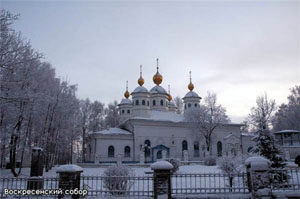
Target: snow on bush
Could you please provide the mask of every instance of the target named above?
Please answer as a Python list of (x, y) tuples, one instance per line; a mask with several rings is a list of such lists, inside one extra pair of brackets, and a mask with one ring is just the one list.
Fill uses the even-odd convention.
[(171, 163), (173, 165), (173, 169), (171, 169), (171, 172), (172, 174), (178, 171), (180, 166), (180, 161), (177, 159), (172, 159), (174, 158), (166, 160)]
[(207, 156), (206, 158), (205, 156), (204, 163), (206, 166), (212, 166), (216, 165), (216, 158), (212, 156)]
[(231, 187), (233, 186), (233, 181), (234, 177), (238, 175), (242, 168), (242, 158), (237, 156), (226, 156), (219, 159), (218, 164), (219, 168), (223, 171), (222, 172), (228, 176), (230, 188)]
[(109, 190), (112, 195), (125, 195), (130, 189), (133, 186), (134, 182), (129, 179), (134, 176), (134, 172), (131, 168), (121, 165), (115, 165), (107, 168), (104, 172), (104, 187)]

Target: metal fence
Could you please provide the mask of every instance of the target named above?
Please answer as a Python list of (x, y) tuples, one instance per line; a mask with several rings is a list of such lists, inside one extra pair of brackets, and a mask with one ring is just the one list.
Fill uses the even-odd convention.
[(197, 194), (204, 193), (208, 194), (211, 193), (230, 193), (228, 192), (237, 193), (244, 193), (248, 192), (247, 179), (247, 173), (238, 173), (233, 175), (232, 186), (230, 186), (230, 180), (228, 175), (219, 173), (192, 173), (188, 174), (172, 174), (172, 194), (187, 194), (185, 195), (192, 194)]
[(103, 176), (81, 176), (81, 188), (88, 190), (88, 196), (96, 196), (97, 198), (101, 198), (101, 196), (130, 197), (153, 197), (153, 175), (146, 175), (144, 176), (136, 176), (132, 177), (124, 176), (109, 176), (111, 177)]
[[(237, 193), (238, 194), (249, 193), (247, 172), (234, 174), (232, 184), (228, 175), (220, 173), (176, 173), (171, 176), (171, 192), (174, 197), (177, 195), (189, 195)], [(142, 198), (152, 198), (154, 194), (154, 175), (152, 174), (141, 176), (133, 176), (129, 177), (125, 176), (116, 176), (112, 177), (100, 176), (89, 176), (81, 175), (80, 188), (83, 189), (88, 190), (88, 198), (92, 197), (99, 198), (115, 197)], [(9, 177), (0, 177), (0, 198), (7, 198), (7, 195), (3, 194), (5, 189), (14, 190), (29, 189), (32, 183), (38, 186), (38, 189), (51, 190), (58, 189), (59, 181), (59, 177), (45, 177), (39, 178), (21, 177), (17, 178)], [(288, 169), (274, 170), (270, 170), (267, 175), (271, 182), (268, 185), (272, 192), (287, 191), (300, 191), (300, 168), (292, 169)], [(55, 196), (43, 196), (46, 197), (57, 197)]]

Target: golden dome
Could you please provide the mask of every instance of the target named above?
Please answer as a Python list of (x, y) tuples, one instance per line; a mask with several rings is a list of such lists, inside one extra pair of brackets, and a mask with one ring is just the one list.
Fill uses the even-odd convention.
[(189, 72), (190, 74), (190, 82), (188, 86), (188, 88), (191, 92), (194, 88), (194, 86), (191, 79), (191, 71)]
[(130, 95), (130, 94), (127, 89), (124, 94), (125, 98), (127, 98), (128, 99)]
[(157, 72), (153, 77), (153, 82), (157, 85), (161, 84), (161, 83), (163, 79), (162, 75), (157, 71)]
[(169, 93), (168, 95), (168, 101), (170, 102), (172, 99), (172, 97)]
[(188, 86), (188, 88), (191, 92), (194, 88), (194, 86), (192, 82), (190, 82)]
[(138, 83), (141, 87), (144, 83), (144, 80), (141, 76), (138, 80)]
[(144, 79), (142, 77), (142, 65), (140, 65), (140, 78), (138, 79), (138, 83), (141, 87), (144, 83)]
[(128, 81), (126, 81), (126, 90), (124, 94), (124, 96), (127, 100), (129, 98), (130, 94), (128, 90)]
[(161, 83), (163, 79), (162, 75), (160, 74), (158, 70), (159, 70), (158, 63), (159, 60), (157, 58), (157, 71), (155, 75), (153, 77), (153, 82), (157, 85), (161, 84)]

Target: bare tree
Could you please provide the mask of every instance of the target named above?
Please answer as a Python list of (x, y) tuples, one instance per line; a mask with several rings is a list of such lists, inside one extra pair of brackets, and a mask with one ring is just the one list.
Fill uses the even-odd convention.
[(189, 124), (191, 125), (195, 132), (200, 133), (205, 139), (206, 146), (206, 150), (208, 154), (211, 154), (211, 138), (213, 134), (216, 129), (217, 128), (223, 124), (230, 122), (230, 120), (226, 114), (226, 109), (219, 104), (217, 104), (217, 97), (215, 93), (211, 93), (209, 91), (207, 97), (205, 97), (203, 106), (201, 104), (199, 109), (194, 109), (186, 110), (184, 115), (185, 117), (185, 121)]
[(118, 103), (119, 102), (115, 101), (112, 103), (108, 104), (108, 106), (105, 111), (106, 112), (105, 123), (106, 128), (113, 127), (115, 127), (119, 125), (119, 120), (118, 107), (117, 109), (118, 105)]
[(280, 105), (280, 106), (274, 117), (272, 122), (273, 126), (276, 131), (287, 129), (300, 130), (300, 86), (295, 86), (294, 88), (290, 89), (291, 93), (288, 97), (288, 104), (284, 104)]
[(267, 94), (265, 93), (264, 95), (260, 96), (257, 97), (256, 102), (256, 106), (251, 108), (251, 111), (248, 117), (249, 124), (251, 125), (254, 130), (256, 130), (269, 129), (271, 125), (271, 118), (276, 108), (276, 105), (275, 100), (269, 100)]
[(175, 97), (174, 101), (177, 108), (177, 113), (179, 114), (183, 113), (183, 100), (178, 96), (176, 97)]

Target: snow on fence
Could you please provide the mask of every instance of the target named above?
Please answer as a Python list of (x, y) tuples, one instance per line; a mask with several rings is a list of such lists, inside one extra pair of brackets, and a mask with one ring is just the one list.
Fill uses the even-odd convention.
[(135, 196), (146, 198), (144, 197), (153, 197), (153, 175), (146, 175), (144, 176), (108, 176), (81, 176), (81, 189), (85, 189), (88, 190), (88, 195), (98, 197), (96, 198), (101, 198), (101, 196), (119, 196), (123, 197), (126, 196), (130, 197)]
[(176, 174), (176, 173), (172, 175), (172, 194), (192, 194), (207, 193), (205, 194), (214, 193), (244, 193), (248, 192), (247, 179), (247, 173), (238, 173), (234, 175), (232, 188), (230, 185), (228, 175), (219, 173), (192, 173)]
[(290, 190), (295, 191), (300, 190), (300, 169), (298, 168), (291, 168), (287, 169), (272, 169), (269, 173), (269, 177), (273, 183), (272, 182), (270, 189), (271, 187), (272, 192), (276, 192), (284, 190)]
[[(237, 173), (233, 179), (232, 188), (230, 185), (228, 176), (226, 174), (218, 173), (174, 173), (171, 178), (172, 186), (172, 196), (181, 195), (208, 194), (241, 193), (239, 194), (248, 193), (247, 173)], [(126, 196), (130, 198), (152, 198), (154, 193), (153, 186), (154, 177), (150, 174), (142, 176), (116, 176), (112, 177), (98, 176), (89, 176), (81, 175), (80, 188), (88, 190), (88, 197), (105, 198), (108, 196), (117, 196), (122, 197)], [(272, 192), (293, 191), (300, 190), (300, 168), (293, 169), (289, 168), (290, 169), (274, 170), (270, 170), (269, 173), (270, 178), (273, 182), (270, 186)], [(4, 189), (27, 189), (30, 181), (36, 181), (40, 182), (42, 179), (42, 189), (58, 189), (59, 179), (58, 177), (40, 177), (38, 178), (22, 177), (15, 178), (11, 177), (0, 177), (0, 198), (7, 198), (4, 194)], [(274, 178), (278, 178), (276, 184), (275, 182)], [(284, 179), (280, 181), (279, 179)]]

